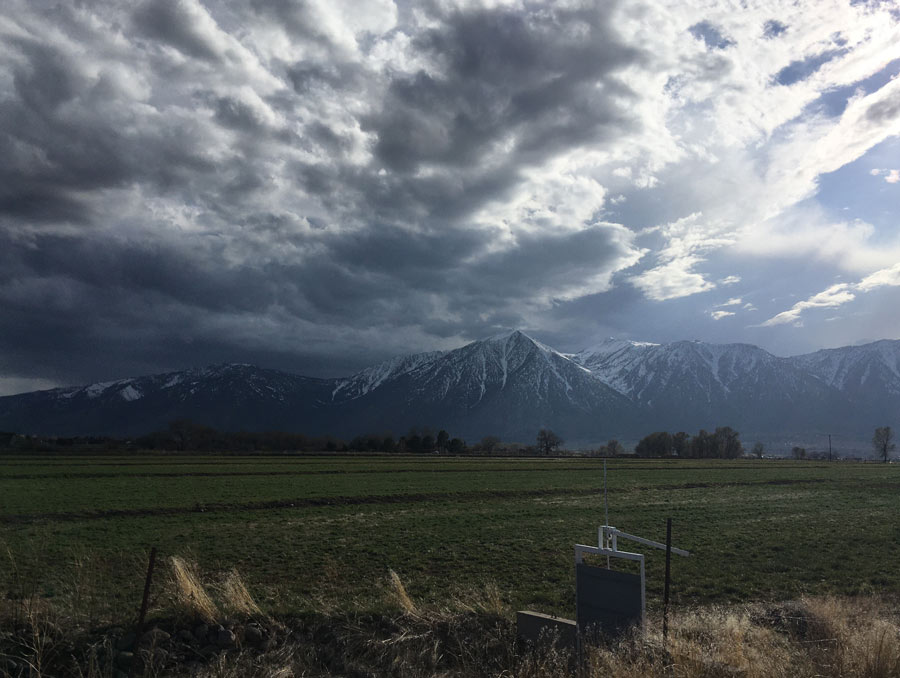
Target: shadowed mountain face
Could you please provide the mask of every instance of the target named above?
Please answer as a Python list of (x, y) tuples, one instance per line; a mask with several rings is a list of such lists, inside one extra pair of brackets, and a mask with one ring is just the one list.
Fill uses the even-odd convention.
[(822, 350), (793, 359), (799, 367), (814, 375), (824, 383), (839, 391), (859, 414), (861, 421), (868, 422), (867, 430), (874, 426), (889, 424), (895, 426), (900, 418), (900, 341), (883, 340), (860, 346)]
[(779, 358), (757, 347), (746, 344), (715, 345), (692, 341), (681, 341), (663, 345), (613, 340), (574, 356), (574, 360), (632, 400), (657, 429), (694, 431), (700, 428), (713, 428), (724, 423), (742, 431), (770, 434), (815, 431), (821, 423), (831, 421), (841, 413), (846, 400), (839, 391), (804, 369), (793, 359)]
[[(508, 439), (531, 440), (538, 429), (547, 427), (566, 431), (573, 437), (612, 435), (633, 429), (635, 412), (629, 400), (569, 358), (518, 331), (474, 343), (443, 354), (428, 354), (420, 360), (406, 361), (391, 374), (381, 379), (377, 387), (351, 400), (339, 401), (339, 406), (352, 421), (361, 422), (366, 430), (378, 430), (379, 422), (398, 422), (393, 429), (403, 431), (412, 426), (440, 427), (474, 440), (490, 433)], [(347, 390), (338, 385), (336, 399)], [(348, 380), (356, 384), (359, 375)]]
[(575, 355), (564, 355), (518, 331), (471, 343), (456, 350), (402, 356), (342, 379), (314, 379), (246, 365), (225, 365), (0, 398), (0, 429), (56, 435), (96, 434), (135, 435), (164, 427), (173, 419), (184, 417), (224, 430), (282, 430), (347, 437), (366, 432), (404, 433), (412, 427), (444, 428), (471, 441), (490, 434), (509, 440), (531, 441), (539, 428), (551, 428), (569, 441), (602, 442), (611, 437), (634, 439), (656, 430), (688, 430), (728, 425), (748, 435), (802, 434), (825, 430), (865, 436), (877, 425), (895, 425), (900, 412), (900, 341), (883, 341), (863, 346), (832, 349), (794, 358), (780, 358), (747, 344), (716, 345), (684, 341), (661, 345), (612, 339)]

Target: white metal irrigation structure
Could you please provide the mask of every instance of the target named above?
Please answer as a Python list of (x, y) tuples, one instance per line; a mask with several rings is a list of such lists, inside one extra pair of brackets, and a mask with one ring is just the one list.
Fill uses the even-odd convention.
[(607, 569), (609, 569), (610, 558), (618, 558), (638, 562), (640, 570), (641, 602), (641, 625), (645, 628), (646, 616), (645, 559), (644, 554), (618, 550), (618, 537), (621, 537), (651, 547), (667, 551), (667, 559), (666, 576), (668, 580), (668, 554), (672, 553), (682, 556), (691, 556), (688, 551), (665, 544), (630, 534), (608, 524), (608, 506), (606, 476), (606, 463), (604, 459), (604, 499), (606, 524), (602, 525), (598, 528), (598, 546), (575, 544), (575, 565), (582, 564), (584, 554), (607, 556)]

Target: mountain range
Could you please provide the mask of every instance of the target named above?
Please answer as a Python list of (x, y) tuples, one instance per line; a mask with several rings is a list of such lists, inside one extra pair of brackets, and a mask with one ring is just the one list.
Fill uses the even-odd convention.
[(728, 425), (741, 432), (745, 440), (811, 436), (824, 432), (865, 439), (875, 426), (896, 425), (900, 415), (900, 341), (887, 340), (784, 358), (749, 344), (711, 344), (692, 340), (660, 344), (612, 339), (575, 354), (562, 353), (516, 330), (471, 343), (455, 350), (401, 356), (343, 378), (311, 378), (243, 364), (228, 364), (17, 395), (0, 398), (0, 430), (49, 435), (136, 435), (165, 427), (169, 421), (184, 417), (223, 430), (279, 430), (350, 437), (359, 433), (391, 431), (400, 436), (412, 427), (438, 429), (475, 441), (486, 435), (531, 442), (539, 428), (550, 428), (572, 444), (595, 444), (613, 438), (630, 441), (657, 430), (694, 431)]

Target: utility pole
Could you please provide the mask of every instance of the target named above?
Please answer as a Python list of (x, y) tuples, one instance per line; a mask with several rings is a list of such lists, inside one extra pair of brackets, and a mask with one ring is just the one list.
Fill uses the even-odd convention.
[(829, 451), (828, 449), (828, 461), (832, 461), (833, 458), (832, 453), (832, 437), (833, 435), (837, 436), (837, 434), (827, 433), (821, 433), (817, 435), (828, 436)]

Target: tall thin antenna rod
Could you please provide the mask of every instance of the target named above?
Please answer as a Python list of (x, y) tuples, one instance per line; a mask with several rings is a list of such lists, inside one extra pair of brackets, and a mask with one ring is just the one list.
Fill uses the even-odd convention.
[(603, 466), (604, 478), (604, 498), (605, 520), (605, 525), (609, 525), (608, 510), (608, 496), (607, 473), (607, 466), (605, 458), (604, 460)]
[[(608, 508), (608, 496), (607, 473), (607, 463), (605, 458), (603, 463), (604, 481), (604, 495), (605, 525), (609, 527)], [(607, 569), (610, 569), (610, 558), (607, 554)], [(600, 547), (605, 547), (605, 545), (601, 543)]]

